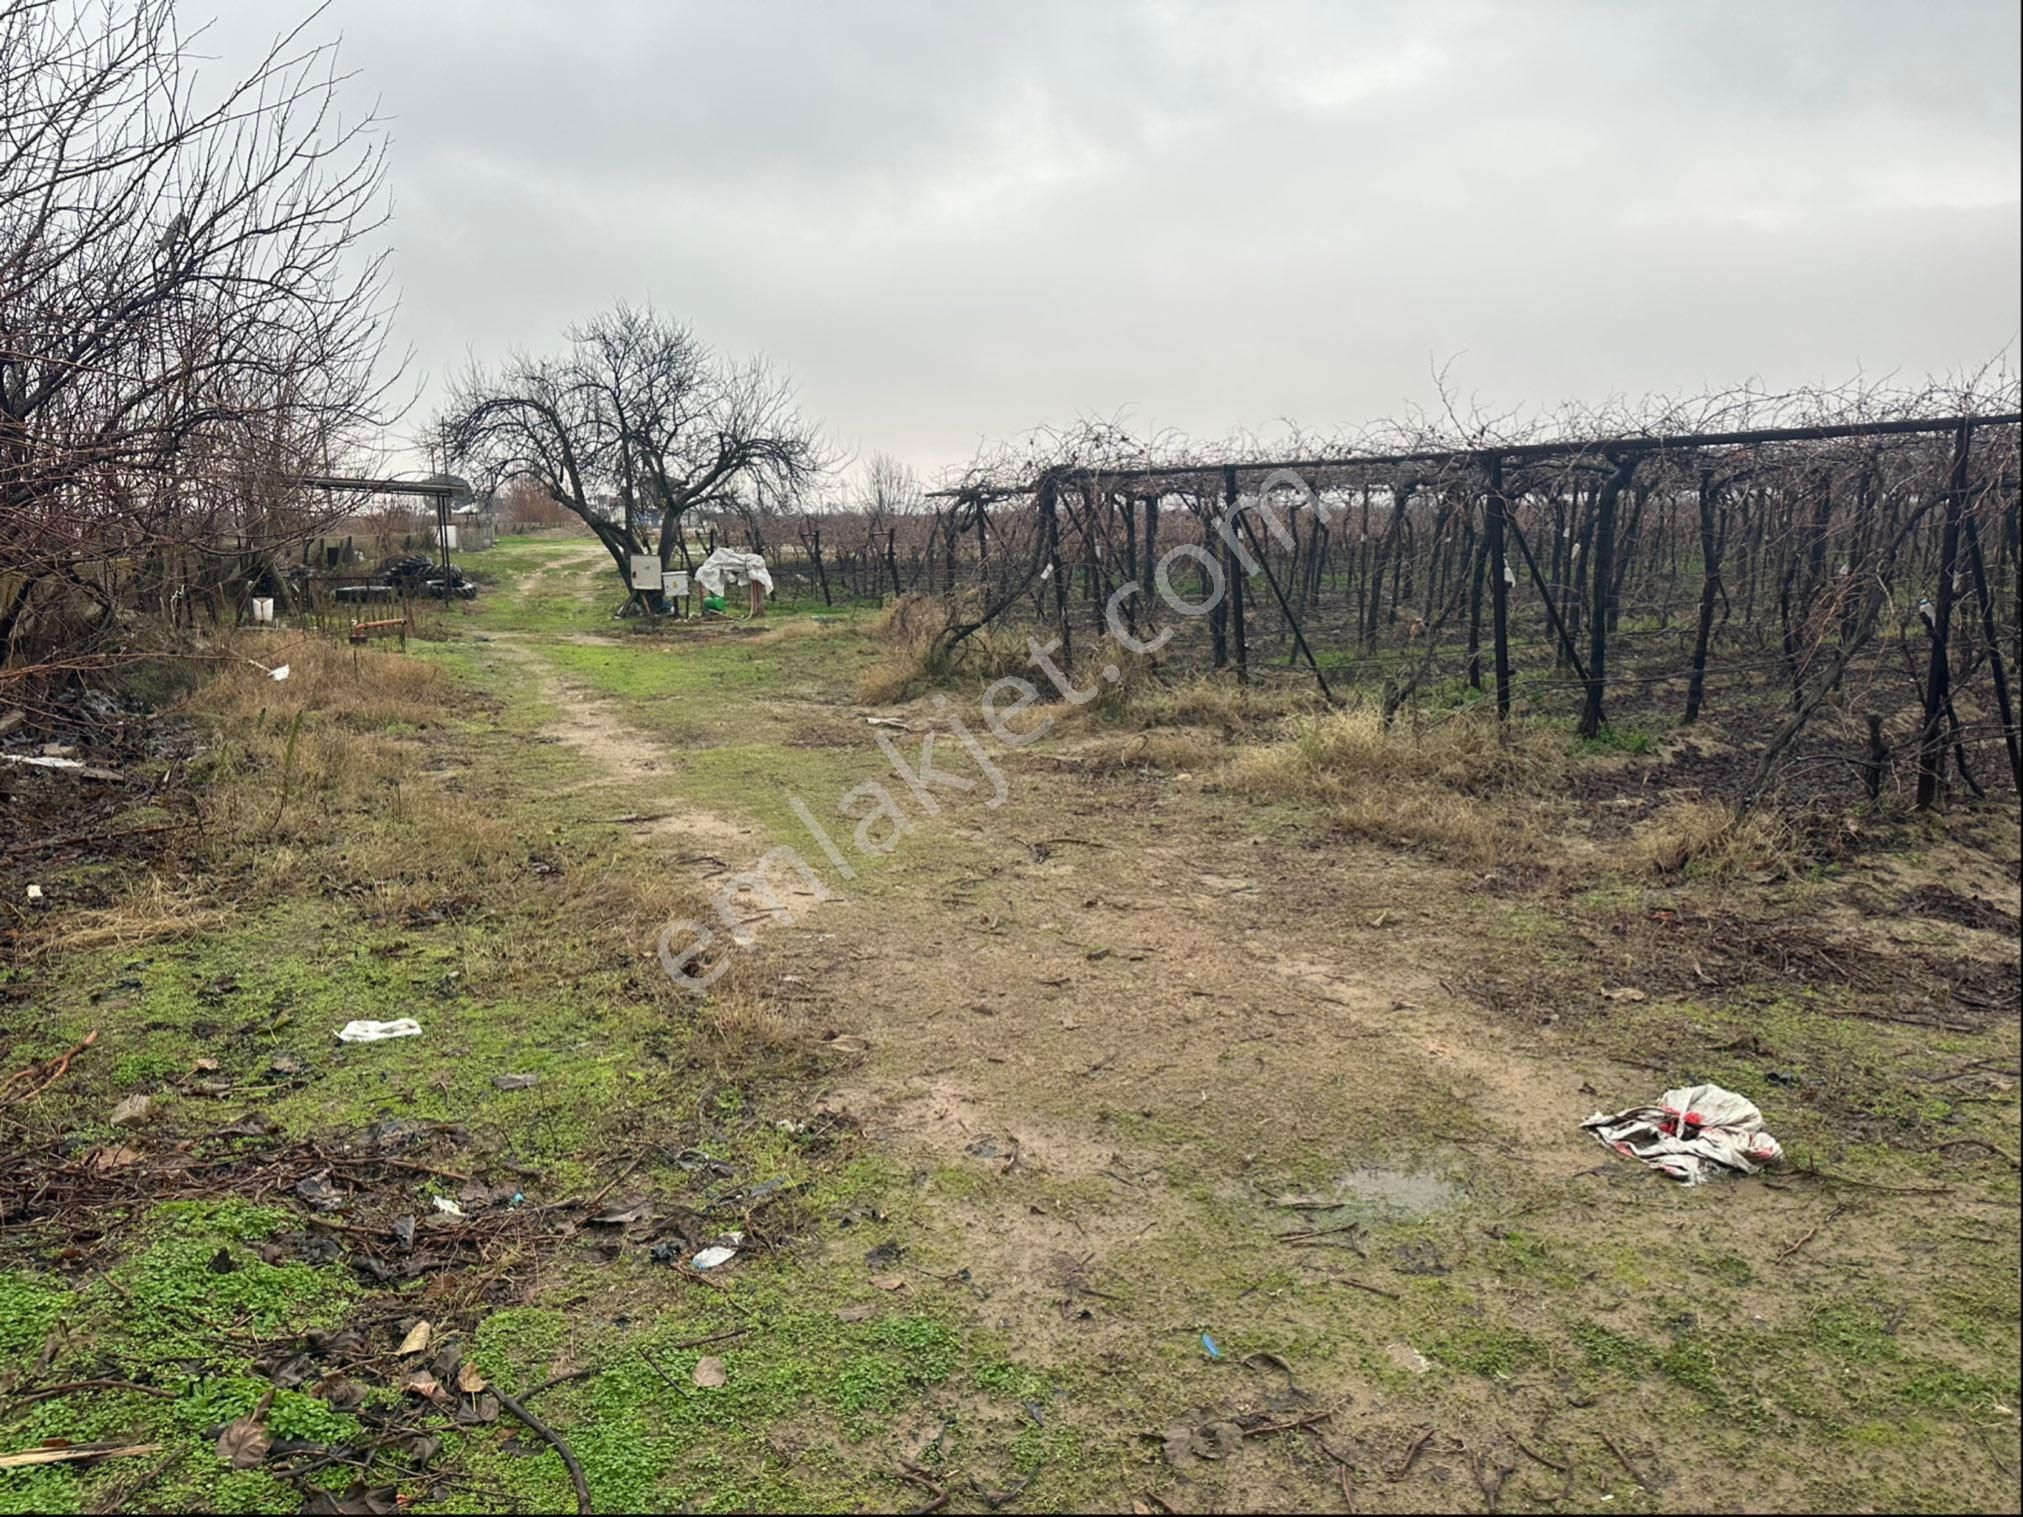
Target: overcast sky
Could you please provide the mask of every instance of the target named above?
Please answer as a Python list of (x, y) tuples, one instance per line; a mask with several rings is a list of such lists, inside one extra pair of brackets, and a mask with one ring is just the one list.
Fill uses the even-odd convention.
[[(619, 298), (650, 299), (729, 352), (764, 352), (795, 376), (806, 409), (844, 449), (892, 451), (929, 474), (1040, 423), (1097, 415), (1214, 438), (1238, 429), (1350, 427), (1434, 399), (1430, 368), (1449, 358), (1462, 389), (1493, 410), (1760, 379), (1778, 385), (1973, 366), (2014, 344), (2020, 322), (2018, 10), (2016, 3), (1526, 4), (848, 3), (333, 0), (316, 30), (342, 37), (360, 108), (377, 98), (390, 123), (401, 337), (429, 376), (516, 345), (553, 346), (563, 325)], [(228, 62), (279, 19), (271, 0), (186, 0), (186, 19), (219, 10), (210, 49)]]

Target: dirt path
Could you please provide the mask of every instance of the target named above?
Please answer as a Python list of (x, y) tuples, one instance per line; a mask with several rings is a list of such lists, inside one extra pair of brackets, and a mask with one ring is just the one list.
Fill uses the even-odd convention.
[[(1601, 993), (1652, 968), (1632, 944), (1581, 939), (1541, 903), (1423, 854), (1342, 845), (1181, 774), (1085, 768), (1062, 745), (1004, 756), (1005, 803), (949, 795), (927, 816), (894, 770), (881, 776), (912, 813), (895, 850), (789, 926), (766, 925), (749, 951), (756, 985), (835, 1051), (816, 1109), (851, 1116), (890, 1175), (892, 1241), (856, 1259), (845, 1235), (827, 1265), (877, 1281), (919, 1310), (970, 1313), (1022, 1362), (1064, 1367), (1105, 1421), (1082, 1431), (1114, 1441), (1123, 1429), (1329, 1411), (1328, 1447), (1368, 1469), (1398, 1467), (1426, 1426), (1440, 1427), (1414, 1484), (1358, 1492), (1365, 1509), (1478, 1509), (1506, 1428), (1577, 1461), (1583, 1494), (1651, 1506), (1652, 1492), (1727, 1480), (1756, 1504), (1795, 1504), (1782, 1443), (1655, 1435), (1627, 1450), (1638, 1477), (1599, 1441), (1622, 1430), (1591, 1387), (1623, 1365), (1677, 1362), (1659, 1393), (1702, 1392), (1695, 1355), (1741, 1354), (1764, 1401), (1800, 1405), (1824, 1361), (1808, 1326), (1820, 1311), (1851, 1311), (1793, 1248), (1830, 1223), (1834, 1248), (1817, 1259), (1893, 1295), (1926, 1223), (1898, 1207), (1841, 1205), (1780, 1180), (1687, 1191), (1606, 1157), (1578, 1121), (1683, 1082), (1721, 1039), (1688, 1004), (1672, 1020), (1689, 1038), (1668, 1063), (1572, 1029), (1618, 1011)], [(783, 843), (814, 851), (763, 811), (733, 816), (684, 802), (684, 773), (699, 756), (561, 671), (527, 638), (499, 645), (557, 711), (548, 731), (592, 764), (619, 814), (705, 888)], [(1118, 1482), (1220, 1510), (1285, 1510), (1334, 1500), (1335, 1465), (1295, 1438), (1227, 1463), (1185, 1455), (1117, 1471)], [(770, 689), (756, 718), (768, 739), (852, 754), (822, 773), (877, 771), (876, 730), (912, 759), (932, 712), (904, 709), (907, 734), (864, 726), (869, 709)], [(1539, 1019), (1486, 1012), (1480, 977), (1550, 966), (1567, 1001)], [(2002, 1207), (1933, 1189), (1951, 1215), (2008, 1226)], [(1507, 1494), (1514, 1506), (1562, 1499), (1533, 1468)], [(1921, 1454), (1884, 1452), (1874, 1468), (1922, 1469)]]

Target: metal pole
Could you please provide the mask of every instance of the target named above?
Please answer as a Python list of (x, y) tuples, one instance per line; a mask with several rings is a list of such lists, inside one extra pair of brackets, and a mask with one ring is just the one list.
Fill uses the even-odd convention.
[(1496, 701), (1499, 722), (1507, 720), (1511, 710), (1511, 675), (1508, 633), (1508, 599), (1509, 577), (1505, 547), (1506, 503), (1503, 491), (1503, 460), (1499, 454), (1487, 454), (1483, 459), (1487, 475), (1487, 545), (1492, 603), (1492, 637)]

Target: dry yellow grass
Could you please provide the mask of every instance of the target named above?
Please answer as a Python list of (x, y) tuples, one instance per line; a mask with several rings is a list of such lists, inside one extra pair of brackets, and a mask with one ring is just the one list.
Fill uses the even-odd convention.
[(1351, 789), (1376, 783), (1425, 784), (1472, 794), (1548, 790), (1565, 774), (1568, 761), (1564, 745), (1553, 733), (1507, 726), (1473, 713), (1459, 713), (1428, 723), (1385, 722), (1374, 705), (1362, 705), (1311, 717), (1294, 718), (1286, 740), (1243, 750), (1231, 763), (1228, 778), (1233, 788), (1282, 797), (1346, 795)]
[(1107, 732), (1076, 746), (1075, 754), (1100, 771), (1148, 767), (1176, 772), (1204, 772), (1220, 763), (1228, 750), (1225, 737), (1197, 728), (1156, 728), (1132, 732)]
[(216, 927), (231, 914), (226, 909), (204, 905), (201, 895), (187, 888), (171, 885), (154, 873), (119, 903), (105, 908), (79, 910), (65, 914), (37, 942), (43, 954), (82, 952), (109, 947), (124, 948), (195, 935)]
[[(189, 711), (222, 719), (252, 722), (261, 719), (286, 721), (298, 712), (313, 712), (325, 719), (359, 726), (382, 727), (394, 723), (422, 724), (439, 718), (451, 698), (449, 682), (438, 666), (402, 654), (363, 649), (306, 636), (294, 639), (237, 638), (228, 648), (227, 663), (185, 703)], [(285, 662), (291, 677), (277, 683), (266, 671)]]
[(1213, 728), (1228, 735), (1273, 732), (1290, 717), (1324, 710), (1320, 695), (1309, 685), (1255, 684), (1245, 687), (1225, 677), (1202, 676), (1165, 686), (1142, 681), (1118, 716), (1125, 723), (1145, 728), (1176, 727)]
[(958, 607), (945, 599), (915, 594), (901, 597), (885, 608), (871, 624), (872, 632), (894, 650), (863, 673), (858, 682), (857, 699), (868, 704), (893, 704), (918, 694), (929, 686), (956, 678), (986, 683), (1006, 674), (1027, 674), (1030, 668), (1025, 634), (983, 628), (949, 652), (942, 651), (938, 641), (957, 615)]
[(1640, 826), (1630, 842), (1630, 858), (1636, 868), (1665, 875), (1687, 872), (1718, 878), (1749, 874), (1790, 872), (1794, 855), (1788, 828), (1773, 816), (1760, 812), (1743, 815), (1726, 802), (1684, 801), (1669, 806)]
[(789, 642), (832, 635), (834, 627), (810, 617), (798, 617), (778, 622), (750, 639), (750, 647), (772, 647)]
[(1550, 789), (1566, 772), (1565, 746), (1551, 733), (1503, 727), (1474, 713), (1457, 714), (1423, 725), (1384, 722), (1375, 706), (1358, 706), (1317, 716), (1294, 717), (1283, 740), (1241, 748), (1218, 775), (1229, 789), (1274, 799), (1324, 801), (1332, 826), (1349, 835), (1430, 848), (1459, 861), (1487, 866), (1535, 851), (1547, 817)]

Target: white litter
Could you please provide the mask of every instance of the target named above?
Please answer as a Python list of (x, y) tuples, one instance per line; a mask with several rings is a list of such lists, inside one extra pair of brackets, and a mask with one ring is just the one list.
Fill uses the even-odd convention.
[(277, 682), (287, 680), (290, 675), (292, 665), (284, 664), (269, 671), (269, 677)]
[(439, 1196), (432, 1199), (435, 1210), (439, 1213), (462, 1218), (465, 1214), (460, 1204), (454, 1199)]
[(1781, 1146), (1764, 1128), (1760, 1110), (1744, 1097), (1715, 1085), (1705, 1084), (1665, 1091), (1658, 1105), (1632, 1108), (1613, 1114), (1597, 1113), (1581, 1124), (1608, 1147), (1689, 1184), (1701, 1184), (1723, 1169), (1751, 1176), (1782, 1156)]
[(402, 1037), (419, 1035), (422, 1030), (418, 1022), (408, 1017), (388, 1022), (357, 1020), (348, 1023), (335, 1034), (342, 1042), (369, 1042)]
[(713, 1246), (700, 1251), (692, 1257), (691, 1264), (701, 1271), (721, 1266), (736, 1257), (743, 1236), (741, 1232), (733, 1232), (725, 1235), (729, 1244)]
[(54, 769), (77, 770), (86, 767), (82, 761), (66, 757), (42, 755), (11, 755), (0, 755), (0, 760), (15, 764)]
[(38, 884), (29, 884), (26, 888), (26, 898), (30, 901), (38, 901), (44, 898), (43, 888)]
[(725, 548), (718, 548), (710, 554), (695, 571), (695, 579), (709, 595), (722, 598), (726, 586), (756, 582), (770, 593), (775, 586), (762, 555)]

